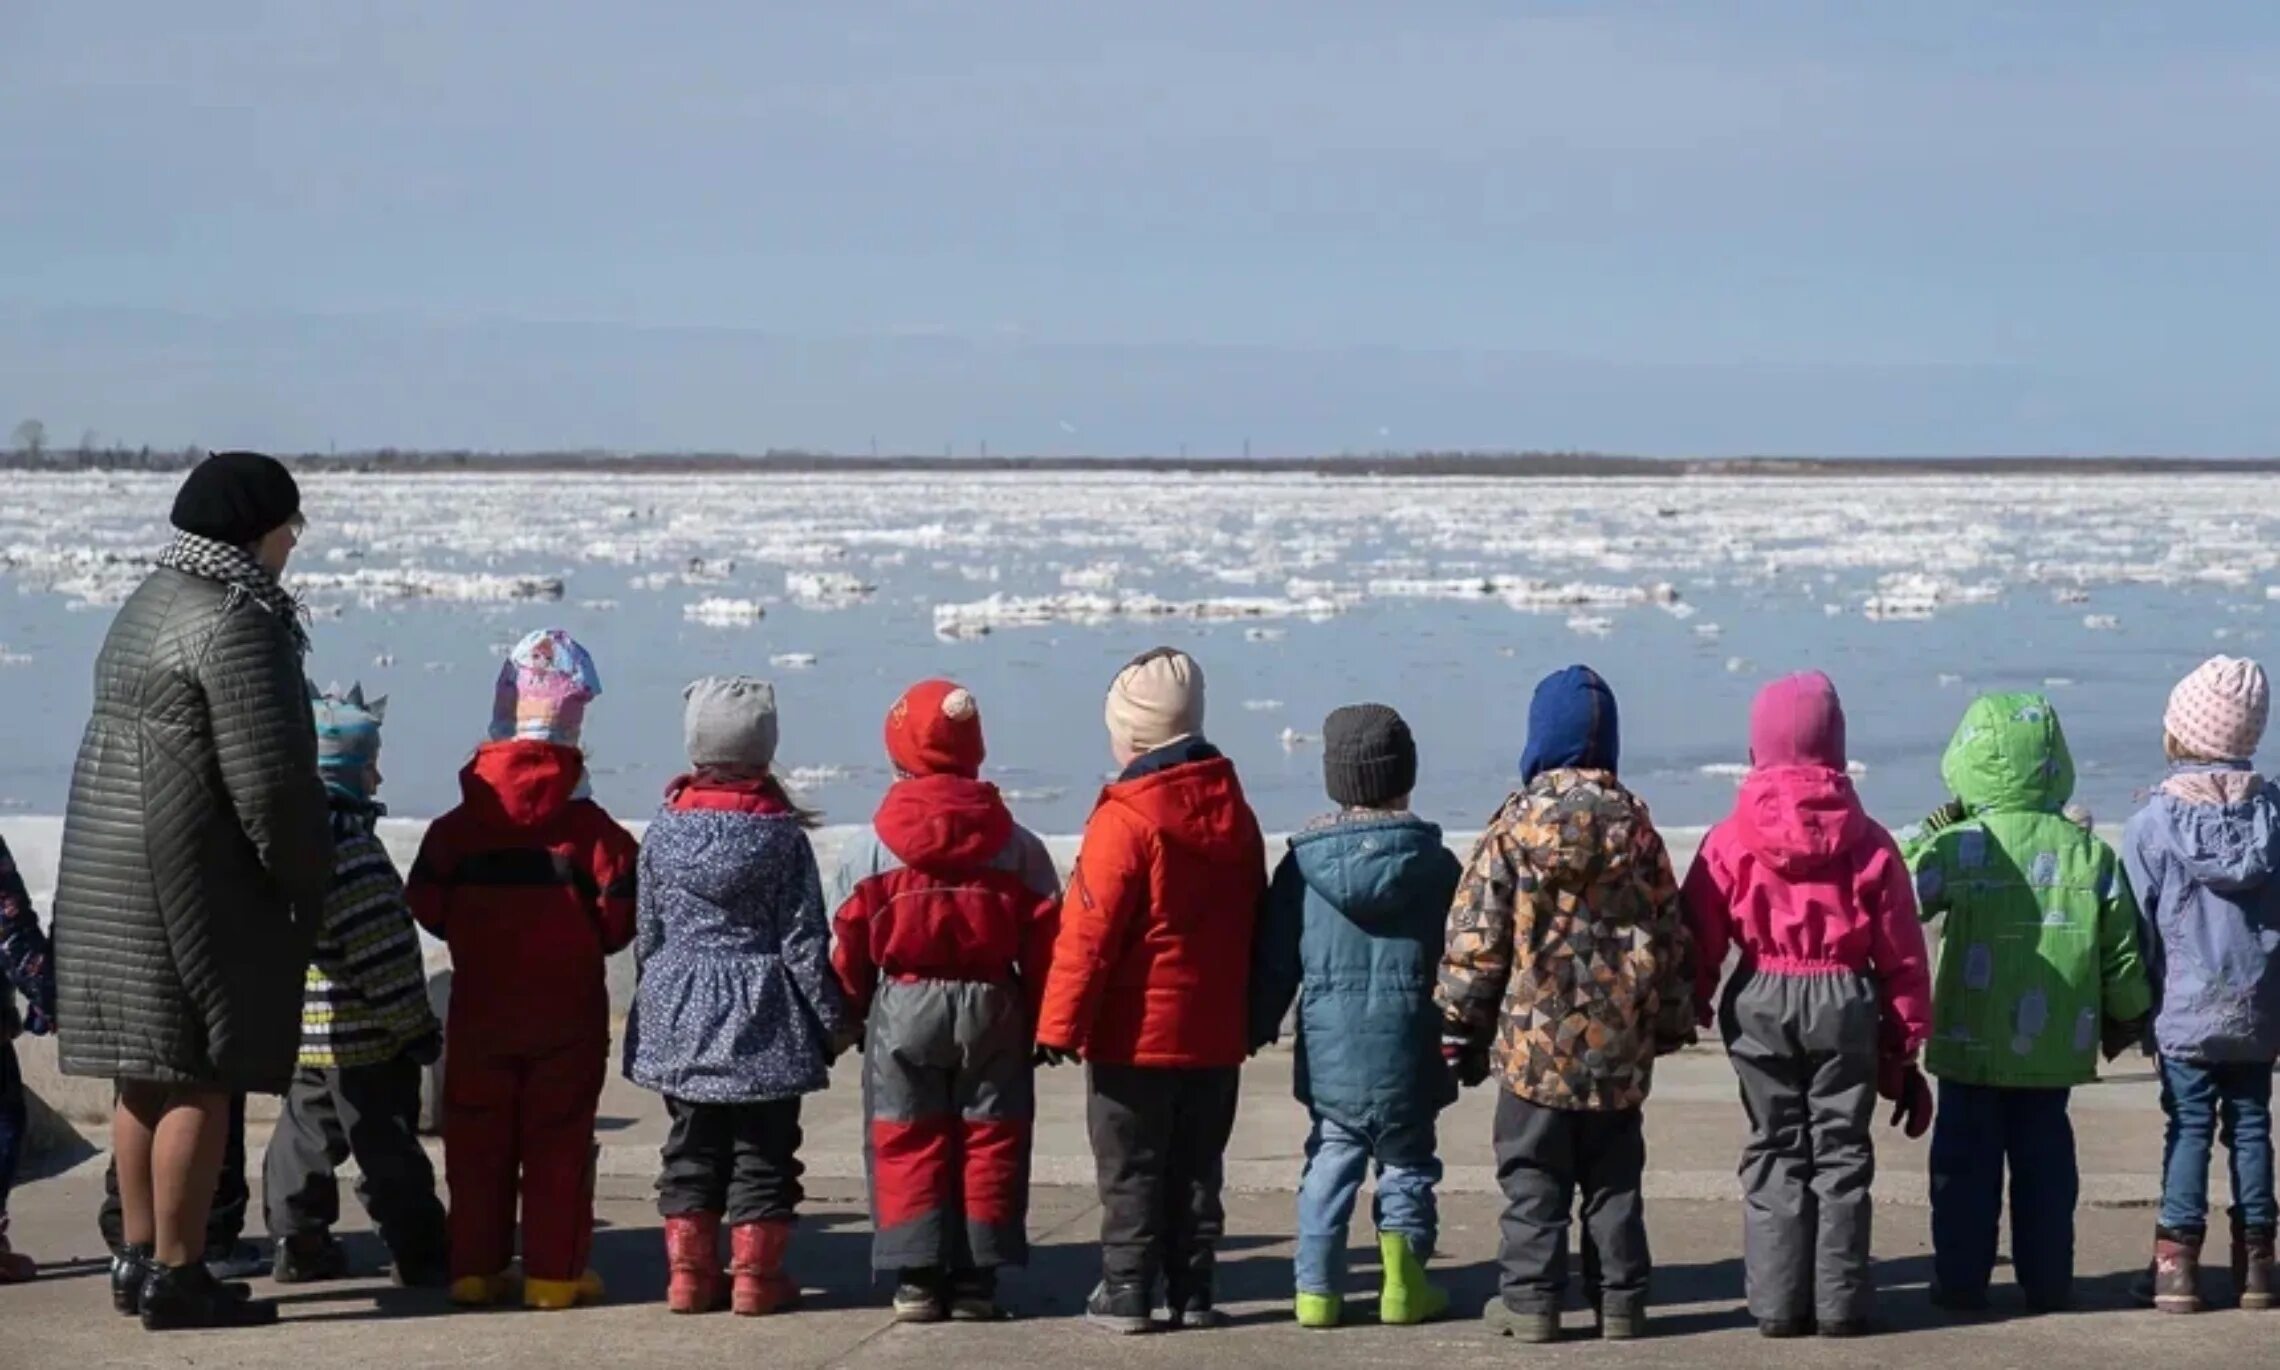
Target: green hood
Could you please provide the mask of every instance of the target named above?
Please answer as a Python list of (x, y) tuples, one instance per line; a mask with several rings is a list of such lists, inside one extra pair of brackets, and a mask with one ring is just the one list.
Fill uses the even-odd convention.
[(1950, 791), (1972, 815), (1995, 811), (2057, 812), (2072, 798), (2075, 770), (2056, 709), (2046, 697), (2028, 692), (1986, 695), (1971, 703), (1945, 755), (1941, 772)]

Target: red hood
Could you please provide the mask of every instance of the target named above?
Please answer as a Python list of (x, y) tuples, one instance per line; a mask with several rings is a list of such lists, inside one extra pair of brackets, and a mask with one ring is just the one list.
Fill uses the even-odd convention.
[(1869, 837), (1869, 821), (1847, 774), (1820, 766), (1778, 766), (1755, 769), (1743, 782), (1733, 818), (1743, 844), (1784, 875), (1801, 874), (1827, 865)]
[(773, 777), (765, 776), (749, 779), (726, 779), (698, 773), (679, 776), (668, 785), (665, 797), (667, 809), (678, 811), (700, 810), (736, 812), (759, 816), (783, 816), (792, 812), (790, 804)]
[(463, 800), (469, 811), (489, 824), (525, 828), (537, 827), (555, 818), (568, 806), (585, 772), (583, 757), (578, 749), (540, 741), (514, 740), (484, 744), (460, 774)]
[(1247, 841), (1246, 822), (1248, 811), (1232, 760), (1216, 754), (1208, 759), (1180, 764), (1131, 779), (1114, 782), (1104, 789), (1099, 802), (1122, 804), (1140, 813), (1167, 841), (1220, 856), (1240, 850)]
[(959, 870), (985, 867), (1004, 850), (1012, 835), (1014, 822), (995, 785), (949, 774), (902, 779), (889, 788), (875, 816), (876, 831), (883, 844), (905, 865), (918, 870)]

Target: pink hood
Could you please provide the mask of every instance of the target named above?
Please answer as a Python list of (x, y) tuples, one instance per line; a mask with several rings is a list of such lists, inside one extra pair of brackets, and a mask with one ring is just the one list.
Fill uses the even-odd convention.
[(1795, 878), (1841, 866), (1853, 857), (1855, 848), (1874, 844), (1873, 828), (1847, 775), (1841, 771), (1806, 764), (1756, 769), (1743, 782), (1731, 822), (1738, 839), (1783, 878)]
[(1832, 684), (1817, 672), (1777, 681), (1762, 691), (1751, 713), (1752, 771), (1741, 788), (1733, 815), (1705, 838), (1683, 890), (1696, 941), (1698, 1006), (1710, 1009), (1729, 948), (1739, 948), (1744, 968), (1753, 973), (1803, 975), (1851, 971), (1875, 980), (1883, 1010), (1883, 1049), (1888, 1056), (1913, 1052), (1930, 1030), (1928, 957), (1909, 872), (1893, 839), (1869, 819), (1845, 773), (1844, 716)]

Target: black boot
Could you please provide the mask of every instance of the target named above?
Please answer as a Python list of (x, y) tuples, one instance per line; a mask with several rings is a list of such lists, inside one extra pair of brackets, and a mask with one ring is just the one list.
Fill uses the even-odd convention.
[(1153, 1330), (1151, 1290), (1144, 1284), (1110, 1285), (1104, 1281), (1094, 1289), (1086, 1304), (1085, 1317), (1089, 1324), (1120, 1335), (1146, 1334)]
[(350, 1272), (345, 1248), (327, 1232), (286, 1237), (278, 1242), (273, 1267), (273, 1279), (280, 1284), (314, 1283), (344, 1278)]
[(1005, 1315), (997, 1300), (997, 1277), (995, 1269), (969, 1269), (952, 1272), (948, 1284), (948, 1315), (955, 1322), (992, 1322), (1001, 1320)]
[(112, 1301), (115, 1312), (125, 1316), (138, 1316), (141, 1308), (141, 1290), (150, 1273), (151, 1248), (146, 1245), (130, 1245), (119, 1248), (114, 1254), (110, 1272)]
[(278, 1309), (273, 1302), (252, 1300), (237, 1293), (229, 1285), (215, 1279), (201, 1262), (179, 1267), (152, 1266), (140, 1296), (140, 1319), (146, 1331), (157, 1331), (252, 1327), (273, 1324), (278, 1320)]

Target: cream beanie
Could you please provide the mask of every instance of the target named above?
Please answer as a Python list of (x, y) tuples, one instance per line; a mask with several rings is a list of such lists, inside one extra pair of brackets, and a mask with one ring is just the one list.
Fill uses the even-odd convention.
[(1145, 753), (1201, 733), (1205, 716), (1205, 680), (1201, 666), (1182, 651), (1164, 646), (1143, 654), (1124, 667), (1115, 678), (1107, 694), (1105, 720), (1112, 740), (1134, 753)]

